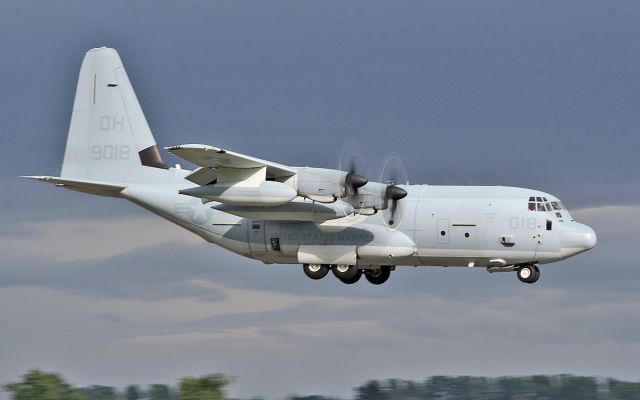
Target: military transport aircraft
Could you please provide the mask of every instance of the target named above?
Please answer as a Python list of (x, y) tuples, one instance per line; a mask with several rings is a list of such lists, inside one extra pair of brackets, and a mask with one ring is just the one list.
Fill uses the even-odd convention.
[(386, 182), (371, 182), (352, 165), (344, 170), (289, 166), (202, 144), (186, 144), (165, 148), (170, 152), (196, 165), (193, 171), (165, 165), (116, 49), (102, 47), (88, 50), (82, 63), (60, 177), (28, 176), (66, 188), (97, 195), (124, 198), (232, 252), (267, 263), (302, 264), (304, 273), (311, 279), (321, 279), (331, 271), (342, 283), (353, 284), (364, 275), (371, 284), (383, 284), (398, 266), (450, 266), (481, 267), (490, 272), (515, 271), (520, 281), (533, 284), (541, 275), (537, 264), (546, 264), (565, 259), (593, 248), (597, 240), (592, 228), (575, 221), (558, 198), (536, 190), (512, 187), (406, 185), (392, 179)]

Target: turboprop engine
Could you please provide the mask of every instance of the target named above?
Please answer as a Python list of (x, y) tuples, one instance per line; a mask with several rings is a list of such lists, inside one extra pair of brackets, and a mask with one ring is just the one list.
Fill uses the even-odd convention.
[[(396, 184), (396, 178), (386, 184), (377, 182), (369, 182), (365, 175), (357, 173), (353, 165), (348, 172), (339, 170), (303, 167), (305, 168), (296, 168), (296, 185), (299, 196), (315, 201), (325, 203), (332, 203), (339, 200), (350, 205), (354, 212), (361, 214), (370, 215), (380, 210), (390, 209), (392, 216), (395, 211), (398, 201), (406, 196), (407, 192)], [(393, 215), (390, 221), (393, 225)]]

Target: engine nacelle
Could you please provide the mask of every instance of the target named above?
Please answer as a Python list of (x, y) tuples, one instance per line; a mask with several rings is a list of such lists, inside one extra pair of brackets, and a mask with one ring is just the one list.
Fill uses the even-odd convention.
[(344, 186), (344, 181), (346, 176), (346, 172), (338, 170), (318, 168), (302, 167), (304, 168), (297, 168), (296, 178), (298, 194), (303, 197), (326, 203), (332, 202), (339, 198), (344, 196), (345, 191)]
[(302, 168), (296, 168), (296, 185), (299, 196), (323, 203), (332, 203), (338, 199), (350, 203), (356, 213), (367, 213), (368, 210), (381, 210), (387, 207), (385, 200), (385, 191), (388, 185), (375, 182), (369, 182), (358, 187), (357, 194), (353, 193), (349, 194), (346, 189), (345, 184), (349, 172), (332, 169), (328, 169), (304, 167)]

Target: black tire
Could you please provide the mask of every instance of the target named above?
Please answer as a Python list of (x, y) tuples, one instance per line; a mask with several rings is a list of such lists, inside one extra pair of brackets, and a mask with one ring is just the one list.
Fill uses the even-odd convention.
[(303, 264), (303, 270), (306, 276), (312, 279), (317, 280), (324, 278), (328, 274), (329, 270), (329, 266), (325, 264)]
[(539, 269), (534, 265), (523, 265), (517, 269), (517, 275), (519, 280), (524, 283), (530, 284), (535, 283), (538, 279), (540, 275)]
[(534, 276), (533, 274), (531, 281), (528, 283), (533, 283), (537, 282), (540, 276), (540, 271), (538, 267), (538, 266), (535, 265), (533, 266), (534, 270)]
[(358, 273), (360, 271), (357, 266), (351, 265), (348, 266), (344, 265), (333, 265), (332, 270), (333, 274), (339, 279), (343, 281), (347, 281), (355, 277)]
[(358, 269), (357, 268), (356, 273), (353, 277), (346, 279), (338, 278), (340, 281), (346, 284), (353, 284), (359, 281), (362, 275), (362, 271)]
[(391, 271), (390, 267), (386, 266), (379, 267), (381, 268), (368, 271), (365, 275), (366, 279), (372, 284), (376, 285), (380, 285), (384, 283), (389, 279)]

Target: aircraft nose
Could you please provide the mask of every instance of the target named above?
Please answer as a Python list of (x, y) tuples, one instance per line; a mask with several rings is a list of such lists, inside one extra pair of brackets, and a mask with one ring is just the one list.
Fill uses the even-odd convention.
[(562, 252), (564, 257), (569, 257), (591, 249), (597, 244), (597, 236), (592, 228), (584, 224), (574, 223), (567, 229), (561, 232), (560, 236)]
[(597, 243), (597, 236), (594, 230), (590, 227), (586, 225), (583, 225), (585, 229), (582, 233), (582, 238), (583, 244), (585, 249), (588, 250), (592, 249)]

